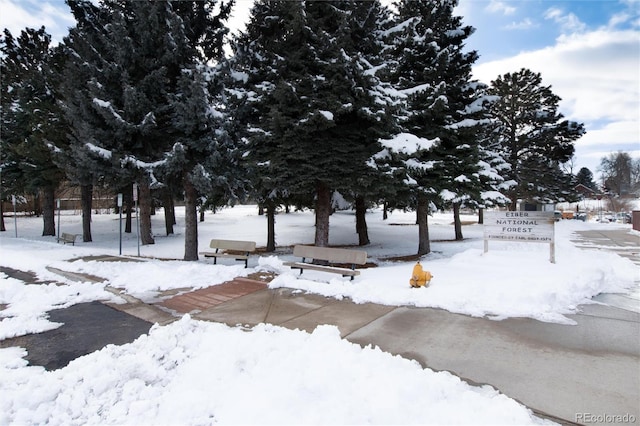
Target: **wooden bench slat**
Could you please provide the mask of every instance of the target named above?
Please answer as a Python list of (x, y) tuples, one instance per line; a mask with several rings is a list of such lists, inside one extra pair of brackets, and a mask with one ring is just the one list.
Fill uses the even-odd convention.
[(210, 257), (214, 258), (214, 264), (217, 264), (217, 257), (226, 258), (232, 258), (236, 260), (244, 260), (245, 264), (245, 268), (248, 267), (248, 260), (250, 253), (254, 252), (256, 248), (256, 242), (252, 241), (224, 240), (220, 239), (212, 239), (209, 244), (210, 248), (215, 249), (215, 252), (199, 252), (206, 257)]
[(347, 268), (335, 267), (331, 266), (319, 265), (309, 263), (297, 262), (284, 262), (283, 265), (292, 267), (292, 268), (296, 269), (300, 268), (321, 271), (335, 273), (340, 273), (346, 276), (355, 276), (360, 274), (360, 271)]
[[(302, 257), (302, 262), (286, 262), (282, 264), (289, 266), (295, 269), (300, 269), (300, 274), (303, 274), (304, 269), (308, 269), (340, 274), (344, 276), (351, 276), (352, 281), (355, 275), (359, 275), (360, 271), (355, 270), (355, 266), (365, 264), (367, 259), (367, 253), (363, 251), (337, 248), (297, 245), (293, 249), (293, 256)], [(347, 264), (351, 264), (351, 269), (329, 265), (322, 265), (311, 262), (322, 261), (330, 263)]]
[(66, 246), (66, 243), (70, 243), (75, 246), (75, 241), (77, 237), (77, 234), (62, 233), (60, 237), (59, 236), (57, 240), (58, 242), (62, 241)]
[(248, 259), (249, 257), (248, 255), (236, 254), (221, 252), (199, 252), (206, 257), (218, 257), (231, 258), (235, 258), (241, 260)]
[(296, 245), (293, 252), (294, 256), (328, 261), (332, 263), (366, 264), (367, 254), (365, 251), (337, 248), (323, 247), (300, 245)]
[(256, 242), (252, 241), (220, 240), (222, 239), (212, 239), (210, 242), (210, 247), (214, 249), (222, 249), (229, 250), (246, 251), (251, 252), (255, 251), (256, 246)]

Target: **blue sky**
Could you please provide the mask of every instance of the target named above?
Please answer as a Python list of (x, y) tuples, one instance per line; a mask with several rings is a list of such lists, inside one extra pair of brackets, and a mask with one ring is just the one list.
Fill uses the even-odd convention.
[[(514, 72), (524, 67), (541, 73), (544, 85), (551, 85), (554, 92), (561, 97), (560, 111), (568, 118), (585, 124), (588, 133), (576, 143), (576, 158), (572, 164), (574, 174), (582, 167), (588, 167), (596, 176), (601, 157), (620, 150), (628, 152), (635, 158), (640, 157), (640, 0), (460, 0), (456, 13), (462, 16), (465, 23), (476, 28), (476, 32), (468, 40), (467, 46), (478, 51), (480, 58), (474, 68), (474, 76), (486, 83), (507, 72)], [(45, 26), (55, 39), (60, 40), (75, 22), (63, 0), (0, 0), (0, 28), (8, 28), (16, 36), (25, 26), (34, 27)], [(235, 16), (230, 25), (237, 28), (246, 20), (252, 0), (237, 0)]]

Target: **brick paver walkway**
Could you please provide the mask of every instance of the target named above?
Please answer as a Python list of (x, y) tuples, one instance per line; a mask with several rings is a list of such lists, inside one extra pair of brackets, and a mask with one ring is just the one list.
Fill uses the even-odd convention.
[(246, 278), (238, 277), (231, 281), (222, 284), (209, 287), (178, 295), (159, 303), (162, 306), (180, 313), (190, 313), (194, 311), (201, 311), (220, 304), (226, 301), (257, 291), (265, 289), (268, 285), (264, 282), (258, 281)]

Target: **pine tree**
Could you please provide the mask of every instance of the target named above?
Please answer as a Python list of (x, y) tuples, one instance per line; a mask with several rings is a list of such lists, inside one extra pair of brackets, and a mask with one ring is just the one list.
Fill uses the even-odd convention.
[(286, 198), (315, 196), (316, 228), (315, 245), (328, 246), (332, 193), (336, 191), (352, 191), (359, 176), (367, 171), (369, 158), (379, 149), (377, 140), (384, 109), (376, 101), (380, 99), (373, 89), (377, 83), (369, 74), (371, 66), (365, 67), (362, 56), (358, 56), (349, 22), (358, 2), (300, 2), (274, 1), (256, 3), (246, 31), (236, 42), (233, 66), (241, 83), (237, 92), (239, 119), (247, 122), (248, 159), (254, 171), (254, 182), (263, 203), (278, 204)]
[(597, 190), (597, 186), (593, 180), (593, 174), (587, 167), (582, 167), (578, 172), (576, 176), (576, 180), (577, 184), (581, 184), (588, 188), (593, 190)]
[[(179, 170), (163, 168), (166, 177), (177, 179), (180, 186), (184, 186), (190, 209), (198, 197), (198, 189), (190, 177), (198, 164), (207, 163), (209, 155), (216, 155), (210, 149), (199, 163), (192, 158), (203, 155), (203, 149), (195, 149), (189, 144), (208, 144), (204, 140), (215, 139), (217, 130), (209, 126), (213, 109), (208, 96), (198, 92), (202, 88), (208, 90), (209, 82), (205, 84), (200, 66), (213, 57), (205, 56), (215, 53), (219, 59), (226, 27), (222, 24), (230, 12), (230, 3), (220, 3), (216, 10), (217, 1), (189, 2), (107, 0), (97, 8), (87, 1), (68, 1), (79, 24), (72, 32), (67, 42), (71, 62), (65, 79), (68, 109), (74, 124), (74, 150), (70, 150), (82, 170), (97, 170), (109, 186), (120, 188), (134, 181), (139, 185), (142, 244), (154, 244), (151, 226), (152, 200), (151, 190), (165, 186), (172, 187), (174, 182), (161, 183), (156, 175), (157, 170), (167, 162), (176, 167), (180, 163), (184, 168)], [(197, 228), (190, 211), (186, 222), (185, 260), (197, 260)], [(175, 161), (178, 150), (180, 155), (185, 161)], [(185, 112), (194, 113), (192, 117), (185, 117)], [(202, 136), (202, 132), (210, 134), (210, 139)], [(88, 176), (95, 184), (96, 176)]]
[(109, 11), (85, 0), (66, 0), (77, 22), (76, 26), (70, 30), (61, 47), (66, 59), (59, 83), (63, 106), (67, 121), (71, 124), (68, 144), (56, 145), (57, 162), (64, 165), (71, 183), (81, 186), (83, 242), (92, 242), (91, 227), (91, 218), (93, 191), (94, 185), (107, 186), (114, 180), (114, 159), (110, 152), (100, 146), (101, 141), (111, 140), (103, 129), (105, 120), (102, 114), (98, 114), (93, 99), (100, 99), (95, 91), (106, 88), (97, 76), (103, 79), (108, 76), (113, 79), (107, 87), (118, 86), (118, 74), (110, 71), (105, 58), (110, 56), (105, 45), (106, 27), (110, 18)]
[(399, 2), (395, 27), (389, 31), (393, 38), (394, 68), (390, 76), (394, 86), (404, 98), (405, 106), (401, 119), (402, 132), (394, 139), (385, 141), (385, 152), (378, 155), (378, 162), (387, 163), (387, 167), (397, 173), (405, 173), (405, 181), (412, 192), (412, 204), (416, 208), (419, 233), (418, 254), (428, 254), (430, 250), (427, 215), (435, 207), (453, 206), (456, 211), (462, 203), (479, 199), (481, 190), (479, 141), (474, 137), (474, 126), (479, 124), (475, 117), (477, 111), (472, 107), (478, 100), (477, 85), (471, 79), (471, 67), (477, 58), (476, 52), (463, 52), (464, 42), (473, 32), (472, 27), (462, 25), (462, 18), (452, 15), (457, 0), (417, 0)]
[(550, 86), (543, 86), (541, 75), (526, 69), (513, 73), (508, 73), (491, 82), (489, 93), (499, 98), (492, 106), (491, 113), (495, 123), (494, 135), (510, 166), (506, 173), (506, 179), (516, 183), (506, 193), (511, 202), (510, 209), (514, 210), (519, 199), (541, 202), (571, 201), (575, 198), (572, 176), (563, 172), (560, 166), (570, 160), (574, 152), (574, 142), (585, 133), (583, 124), (567, 120), (563, 120), (564, 116), (558, 112), (559, 97), (553, 93)]
[(278, 206), (287, 201), (291, 193), (288, 186), (289, 180), (284, 178), (288, 166), (279, 148), (282, 134), (276, 133), (276, 122), (271, 120), (272, 110), (276, 108), (273, 103), (275, 89), (281, 78), (280, 70), (286, 68), (282, 55), (281, 45), (287, 41), (289, 28), (286, 23), (292, 24), (299, 13), (297, 2), (271, 1), (256, 1), (252, 9), (250, 18), (245, 30), (232, 40), (233, 55), (230, 59), (231, 77), (227, 87), (227, 99), (233, 115), (231, 134), (237, 142), (246, 143), (246, 154), (243, 163), (251, 184), (251, 194), (258, 204), (266, 209), (267, 223), (267, 251), (275, 251), (275, 213)]
[(64, 171), (52, 161), (52, 146), (65, 138), (66, 126), (55, 89), (55, 71), (57, 58), (50, 46), (51, 37), (43, 27), (37, 30), (28, 28), (22, 31), (20, 36), (16, 39), (6, 28), (0, 44), (2, 55), (0, 62), (2, 78), (2, 140), (1, 144), (2, 160), (3, 188), (9, 188), (15, 194), (25, 191), (35, 194), (43, 200), (43, 236), (52, 236), (56, 234), (54, 217), (55, 207), (55, 191), (65, 176)]
[[(226, 64), (223, 60), (223, 41), (228, 29), (224, 24), (230, 13), (232, 3), (223, 3), (216, 0), (203, 2), (177, 2), (174, 11), (181, 21), (184, 32), (176, 31), (172, 34), (174, 39), (182, 38), (184, 43), (179, 74), (169, 96), (171, 115), (170, 127), (165, 130), (174, 144), (164, 155), (164, 159), (158, 170), (166, 183), (177, 182), (183, 186), (185, 202), (185, 249), (184, 260), (198, 260), (197, 206), (201, 199), (232, 202), (240, 198), (244, 190), (239, 162), (240, 150), (236, 149), (235, 142), (229, 135), (228, 115), (224, 102), (223, 89), (228, 71)], [(217, 66), (208, 65), (212, 61), (218, 62)]]
[(344, 51), (350, 59), (352, 85), (359, 88), (365, 96), (355, 96), (353, 109), (362, 112), (351, 122), (352, 126), (345, 131), (355, 131), (354, 141), (361, 144), (366, 150), (361, 155), (369, 157), (369, 161), (357, 163), (353, 171), (354, 177), (348, 181), (346, 185), (337, 189), (347, 198), (354, 203), (356, 217), (356, 231), (358, 235), (358, 244), (362, 246), (370, 243), (366, 221), (366, 212), (368, 205), (382, 201), (388, 185), (388, 177), (378, 169), (371, 166), (370, 157), (380, 149), (379, 140), (389, 137), (398, 129), (394, 114), (397, 100), (390, 92), (390, 87), (385, 80), (388, 57), (386, 53), (386, 31), (392, 24), (389, 10), (378, 1), (361, 2), (357, 1), (342, 1), (337, 5), (343, 12), (346, 23), (341, 44)]
[[(69, 2), (79, 24), (72, 32), (67, 42), (70, 53), (66, 92), (68, 109), (75, 123), (76, 158), (85, 160), (79, 164), (83, 170), (100, 170), (99, 176), (109, 186), (120, 189), (136, 181), (139, 186), (141, 240), (143, 244), (154, 244), (151, 226), (151, 186), (154, 181), (153, 164), (161, 159), (166, 141), (160, 129), (167, 120), (166, 88), (168, 69), (176, 65), (170, 50), (181, 46), (167, 46), (172, 43), (169, 25), (178, 26), (179, 22), (170, 19), (165, 2), (129, 2), (107, 1), (98, 9), (83, 2)], [(86, 78), (77, 78), (86, 73)]]

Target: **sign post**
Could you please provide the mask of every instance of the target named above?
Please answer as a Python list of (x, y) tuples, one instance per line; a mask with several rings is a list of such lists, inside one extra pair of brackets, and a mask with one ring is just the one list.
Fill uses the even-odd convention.
[(555, 240), (554, 230), (555, 220), (553, 212), (530, 211), (500, 211), (496, 212), (486, 212), (484, 218), (484, 252), (488, 252), (488, 240), (519, 242), (550, 243), (550, 262), (555, 264)]
[(119, 212), (119, 255), (122, 255), (122, 214), (123, 198), (123, 194), (118, 192), (117, 197), (117, 204)]
[(133, 183), (132, 195), (133, 197), (135, 208), (136, 219), (137, 239), (137, 252), (139, 258), (140, 256), (140, 231), (139, 218), (137, 200), (138, 202), (138, 188), (136, 183)]
[(58, 242), (60, 238), (60, 213), (61, 205), (61, 201), (59, 198), (56, 201), (56, 205), (58, 210), (57, 237)]
[(15, 195), (12, 195), (12, 202), (14, 214), (14, 223), (15, 233), (15, 237), (16, 239), (18, 235), (17, 230), (17, 220), (16, 203), (16, 199)]

